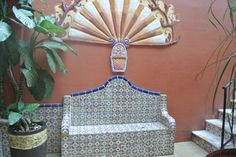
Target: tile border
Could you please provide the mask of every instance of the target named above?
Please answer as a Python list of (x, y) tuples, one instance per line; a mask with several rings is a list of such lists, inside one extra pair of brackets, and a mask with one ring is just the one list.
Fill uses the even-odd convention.
[(53, 103), (49, 104), (40, 104), (40, 108), (44, 108), (55, 107), (63, 107), (63, 104), (56, 103)]
[(139, 87), (131, 83), (126, 77), (121, 75), (116, 75), (118, 76), (113, 76), (107, 80), (104, 84), (96, 88), (88, 90), (89, 91), (75, 92), (69, 95), (73, 97), (76, 96), (83, 95), (99, 91), (105, 88), (108, 84), (109, 83), (114, 80), (116, 79), (120, 79), (124, 80), (128, 83), (131, 88), (137, 91), (151, 95), (159, 95), (162, 93), (155, 91), (147, 90)]

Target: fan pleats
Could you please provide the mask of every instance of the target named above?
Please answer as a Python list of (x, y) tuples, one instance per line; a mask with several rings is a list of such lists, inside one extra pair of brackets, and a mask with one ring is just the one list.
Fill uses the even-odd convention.
[(138, 1), (140, 0), (95, 0), (91, 2), (87, 2), (82, 6), (80, 6), (75, 15), (73, 21), (69, 30), (68, 37), (73, 39), (81, 41), (98, 43), (109, 44), (115, 41), (122, 41), (128, 39), (131, 45), (161, 45), (167, 43), (167, 38), (165, 34), (164, 35), (164, 30), (159, 20), (150, 9), (149, 7), (145, 6)]

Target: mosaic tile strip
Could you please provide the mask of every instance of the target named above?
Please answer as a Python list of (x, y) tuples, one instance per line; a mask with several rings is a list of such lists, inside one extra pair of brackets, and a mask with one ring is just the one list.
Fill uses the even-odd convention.
[(49, 108), (53, 107), (51, 108), (58, 107), (63, 107), (63, 104), (42, 104), (41, 103), (40, 108), (44, 108), (51, 107)]
[[(167, 113), (167, 104), (166, 95), (142, 89), (134, 85), (123, 76), (114, 76), (107, 81), (103, 86), (84, 92), (75, 93), (64, 97), (64, 104), (62, 126), (61, 134), (62, 138), (62, 157), (66, 157), (107, 156), (151, 156), (168, 155), (173, 154), (175, 134), (175, 120)], [(115, 139), (120, 142), (112, 144)], [(94, 144), (96, 143), (96, 139), (99, 141), (96, 147)], [(141, 143), (146, 140), (147, 143)], [(156, 123), (160, 124), (155, 127)], [(143, 137), (145, 133), (147, 137)]]
[[(41, 104), (40, 108), (38, 109), (37, 114), (39, 118), (40, 119), (46, 122), (48, 132), (47, 151), (49, 153), (59, 153), (61, 150), (61, 134), (60, 129), (61, 131), (62, 112), (63, 108), (62, 109), (63, 104)], [(2, 151), (3, 155), (2, 157), (10, 157), (10, 154), (8, 141), (7, 130), (7, 126), (0, 126), (0, 132), (2, 136), (2, 143), (0, 143), (0, 157), (1, 157), (1, 153)], [(1, 148), (2, 145), (2, 150)], [(0, 137), (1, 139), (1, 135)]]

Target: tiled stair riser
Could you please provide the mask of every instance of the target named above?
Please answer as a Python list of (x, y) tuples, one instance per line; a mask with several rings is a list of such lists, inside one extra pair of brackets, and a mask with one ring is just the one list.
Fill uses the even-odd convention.
[(192, 136), (192, 141), (194, 142), (199, 146), (208, 152), (212, 152), (216, 150), (217, 150), (219, 149), (214, 146), (210, 144), (210, 143), (203, 139), (199, 137), (194, 135), (193, 133)]
[[(206, 122), (206, 130), (212, 133), (217, 136), (221, 137), (222, 130), (221, 132), (222, 129), (222, 126), (220, 125), (221, 126), (217, 126), (211, 123)], [(226, 140), (230, 139), (230, 131), (229, 133), (226, 129), (225, 131), (225, 135), (224, 139)]]
[[(47, 148), (47, 152), (50, 153), (58, 153), (60, 152), (61, 144), (61, 134), (60, 134), (62, 115), (62, 104), (44, 104), (38, 109), (37, 113), (38, 117), (45, 122), (46, 122), (48, 134)], [(0, 143), (0, 157), (6, 157), (10, 157), (10, 153), (8, 139), (7, 130), (7, 126), (0, 126), (0, 132), (2, 136), (2, 143)], [(1, 156), (1, 151), (3, 155), (4, 156)]]

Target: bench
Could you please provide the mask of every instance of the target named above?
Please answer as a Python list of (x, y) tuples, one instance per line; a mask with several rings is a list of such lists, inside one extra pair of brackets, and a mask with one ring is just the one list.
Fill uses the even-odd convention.
[(134, 85), (123, 76), (113, 76), (103, 85), (95, 89), (87, 91), (64, 96), (63, 118), (61, 131), (62, 143), (61, 151), (62, 157), (152, 157), (168, 155), (172, 155), (174, 151), (175, 132), (176, 128), (175, 121), (167, 112), (167, 100), (166, 95), (156, 92), (142, 89)]

